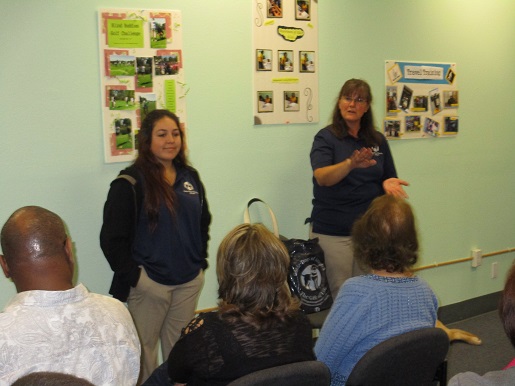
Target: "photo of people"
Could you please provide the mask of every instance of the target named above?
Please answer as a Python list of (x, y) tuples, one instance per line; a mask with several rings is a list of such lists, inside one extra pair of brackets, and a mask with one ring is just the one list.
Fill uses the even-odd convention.
[(438, 136), (440, 123), (430, 118), (426, 118), (425, 122), (424, 123), (424, 132), (432, 136)]
[(167, 48), (166, 25), (166, 18), (150, 18), (150, 44), (151, 48)]
[(258, 112), (272, 112), (274, 111), (273, 106), (273, 91), (258, 91)]
[(427, 95), (418, 95), (414, 97), (413, 102), (413, 106), (412, 111), (423, 112), (427, 111), (428, 109), (428, 99)]
[(257, 71), (271, 71), (272, 69), (272, 50), (264, 49), (260, 49), (256, 50), (256, 67)]
[(267, 17), (272, 18), (280, 18), (283, 16), (282, 5), (282, 0), (268, 0)]
[(110, 66), (109, 70), (110, 76), (114, 77), (119, 76), (135, 76), (135, 56), (113, 54), (109, 56)]
[(315, 52), (313, 51), (301, 51), (299, 52), (300, 72), (315, 72), (315, 60), (314, 62)]
[(400, 136), (400, 121), (398, 120), (393, 120), (385, 119), (384, 124), (384, 133), (387, 138), (396, 138)]
[(458, 91), (453, 90), (451, 91), (444, 91), (444, 107), (447, 108), (456, 108), (459, 106), (458, 99)]
[(457, 116), (448, 116), (444, 118), (444, 134), (448, 134), (449, 135), (458, 133), (458, 126), (459, 120)]
[(405, 85), (403, 89), (399, 103), (399, 107), (405, 112), (408, 112), (411, 101), (411, 99), (413, 92), (411, 88)]
[(144, 88), (152, 88), (153, 84), (152, 67), (152, 57), (137, 57), (136, 60), (136, 64), (137, 72), (136, 79), (137, 83), (136, 87), (137, 89)]
[(387, 86), (386, 93), (386, 103), (387, 113), (391, 114), (392, 115), (398, 112), (399, 110), (397, 104), (397, 87), (395, 86)]
[(285, 91), (284, 94), (284, 111), (298, 111), (300, 110), (299, 99), (299, 91)]
[(429, 93), (431, 109), (433, 115), (435, 115), (441, 111), (442, 109), (441, 99), (439, 90), (437, 88), (432, 90)]
[(421, 118), (418, 114), (413, 116), (406, 116), (405, 119), (405, 131), (408, 132), (420, 132), (421, 130)]
[(151, 93), (147, 93), (143, 94), (140, 94), (139, 98), (140, 108), (141, 121), (143, 121), (148, 113), (156, 109), (156, 95)]
[(292, 72), (293, 70), (293, 51), (289, 50), (280, 50), (278, 51), (278, 55), (279, 71), (282, 72)]
[(310, 20), (310, 0), (296, 0), (296, 11), (295, 18), (298, 20)]
[(155, 75), (159, 76), (166, 75), (174, 75), (178, 73), (180, 68), (180, 57), (179, 53), (173, 53), (169, 55), (158, 56), (154, 56)]
[(109, 91), (109, 97), (110, 107), (109, 105), (110, 110), (135, 110), (136, 108), (135, 98), (135, 94), (134, 90), (119, 90), (113, 89)]
[(132, 130), (132, 123), (131, 119), (127, 118), (121, 119), (115, 119), (114, 122), (116, 142), (116, 149), (133, 149)]

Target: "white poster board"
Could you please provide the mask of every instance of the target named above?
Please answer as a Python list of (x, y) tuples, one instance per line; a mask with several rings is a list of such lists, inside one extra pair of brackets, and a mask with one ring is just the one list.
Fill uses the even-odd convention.
[(186, 105), (185, 98), (188, 88), (184, 80), (182, 41), (182, 23), (180, 11), (164, 10), (102, 9), (98, 13), (99, 23), (99, 38), (101, 86), (101, 106), (103, 114), (104, 153), (106, 162), (121, 162), (133, 160), (136, 155), (136, 135), (146, 114), (155, 109), (167, 109), (178, 115), (184, 130), (186, 119)]
[(405, 139), (456, 136), (458, 132), (458, 123), (459, 91), (457, 87), (457, 71), (455, 63), (439, 63), (407, 62), (388, 60), (385, 64), (385, 84), (386, 112), (383, 124), (383, 132), (388, 139)]
[(318, 105), (318, 45), (317, 0), (252, 0), (253, 6), (253, 47), (252, 52), (254, 81), (253, 94), (254, 125), (269, 124), (306, 123), (317, 122), (319, 118)]

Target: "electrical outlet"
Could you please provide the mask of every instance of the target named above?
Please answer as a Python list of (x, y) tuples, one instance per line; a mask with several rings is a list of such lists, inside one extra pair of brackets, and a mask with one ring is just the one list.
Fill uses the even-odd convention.
[(481, 265), (482, 263), (482, 250), (477, 248), (475, 248), (471, 250), (472, 260), (472, 267), (477, 267)]
[(497, 262), (493, 262), (491, 265), (491, 278), (493, 279), (497, 278), (498, 274), (498, 264)]

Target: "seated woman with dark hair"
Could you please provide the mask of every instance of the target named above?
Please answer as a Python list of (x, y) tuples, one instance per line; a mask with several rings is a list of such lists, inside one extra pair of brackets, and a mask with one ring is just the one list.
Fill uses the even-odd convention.
[(332, 385), (344, 385), (354, 366), (368, 350), (391, 337), (413, 330), (435, 326), (438, 305), (435, 295), (426, 282), (412, 274), (411, 269), (418, 259), (418, 242), (414, 216), (410, 206), (405, 200), (391, 195), (384, 195), (375, 199), (361, 219), (355, 222), (352, 231), (353, 248), (356, 259), (369, 274), (350, 278), (343, 285), (322, 328), (315, 347), (317, 358), (328, 366), (331, 372)]
[(171, 382), (186, 383), (190, 386), (197, 385), (225, 385), (235, 379), (252, 372), (262, 369), (290, 363), (315, 359), (312, 346), (312, 331), (309, 321), (299, 309), (299, 303), (292, 298), (287, 283), (289, 256), (282, 242), (261, 224), (242, 224), (233, 229), (222, 241), (217, 254), (217, 274), (219, 285), (219, 308), (217, 312), (203, 313), (193, 319), (183, 331), (181, 337), (172, 350), (168, 359), (168, 372)]

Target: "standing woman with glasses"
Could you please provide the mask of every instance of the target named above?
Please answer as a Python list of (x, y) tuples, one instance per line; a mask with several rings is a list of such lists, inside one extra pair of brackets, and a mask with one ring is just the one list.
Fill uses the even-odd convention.
[(335, 299), (340, 287), (346, 279), (363, 273), (354, 260), (350, 235), (354, 221), (366, 211), (373, 199), (386, 193), (399, 197), (408, 198), (402, 186), (409, 185), (406, 181), (398, 179), (391, 152), (385, 137), (374, 128), (373, 116), (371, 106), (372, 96), (369, 84), (361, 79), (349, 79), (342, 87), (335, 105), (331, 124), (318, 132), (315, 136), (310, 155), (313, 172), (313, 207), (310, 219), (312, 223), (310, 237), (318, 237), (321, 246), (324, 251), (328, 281), (332, 295)]
[(186, 144), (178, 117), (167, 110), (153, 110), (144, 118), (138, 137), (138, 156), (133, 165), (121, 171), (118, 177), (112, 182), (104, 208), (103, 223), (100, 236), (101, 247), (114, 273), (110, 293), (116, 298), (127, 303), (140, 337), (142, 350), (142, 370), (139, 381), (144, 381), (158, 365), (158, 343), (160, 339), (163, 358), (167, 358), (181, 331), (193, 317), (204, 279), (203, 271), (207, 268), (207, 247), (211, 217), (206, 200), (204, 188), (197, 171), (189, 165), (186, 155)]

